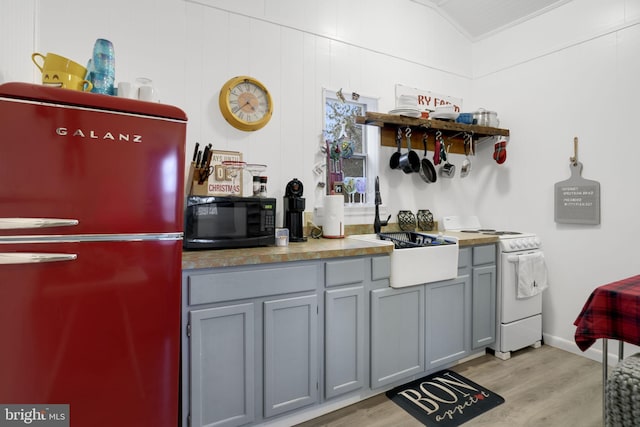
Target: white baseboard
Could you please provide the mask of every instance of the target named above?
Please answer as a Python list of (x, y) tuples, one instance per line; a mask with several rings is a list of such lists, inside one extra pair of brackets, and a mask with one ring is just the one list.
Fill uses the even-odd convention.
[[(583, 353), (576, 345), (575, 341), (562, 338), (543, 333), (543, 337), (544, 343), (553, 347), (575, 354), (586, 357), (592, 360), (602, 363), (602, 349), (600, 339), (595, 344), (585, 351)], [(615, 366), (618, 362), (618, 341), (614, 340), (609, 340), (608, 349), (608, 366)], [(640, 348), (630, 344), (624, 344), (624, 357), (639, 352)]]

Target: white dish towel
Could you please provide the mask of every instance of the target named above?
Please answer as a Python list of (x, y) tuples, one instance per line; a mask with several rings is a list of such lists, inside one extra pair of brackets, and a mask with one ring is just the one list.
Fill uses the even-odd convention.
[(531, 297), (536, 295), (548, 288), (547, 273), (547, 269), (543, 252), (536, 252), (534, 253), (520, 255), (518, 258), (517, 277), (518, 275), (517, 298), (522, 299)]

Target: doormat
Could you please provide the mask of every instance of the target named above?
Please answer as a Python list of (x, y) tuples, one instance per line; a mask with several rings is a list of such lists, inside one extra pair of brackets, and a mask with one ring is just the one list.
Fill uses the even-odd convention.
[(449, 370), (443, 370), (430, 375), (395, 388), (386, 392), (387, 397), (425, 425), (431, 427), (453, 427), (458, 426), (483, 413), (503, 403), (504, 398), (457, 373)]

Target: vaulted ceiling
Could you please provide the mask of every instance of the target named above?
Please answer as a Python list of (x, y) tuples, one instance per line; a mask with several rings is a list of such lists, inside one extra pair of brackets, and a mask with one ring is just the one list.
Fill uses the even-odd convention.
[(572, 0), (411, 0), (417, 3), (432, 8), (450, 22), (472, 41), (476, 41), (495, 33), (518, 24), (566, 3)]

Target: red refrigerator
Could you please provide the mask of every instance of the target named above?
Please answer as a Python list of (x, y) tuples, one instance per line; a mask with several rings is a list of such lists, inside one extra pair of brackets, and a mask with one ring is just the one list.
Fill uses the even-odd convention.
[(33, 405), (68, 404), (71, 427), (176, 426), (178, 422), (180, 291), (186, 116), (180, 109), (165, 105), (23, 83), (0, 84), (0, 404), (22, 405), (27, 412)]

